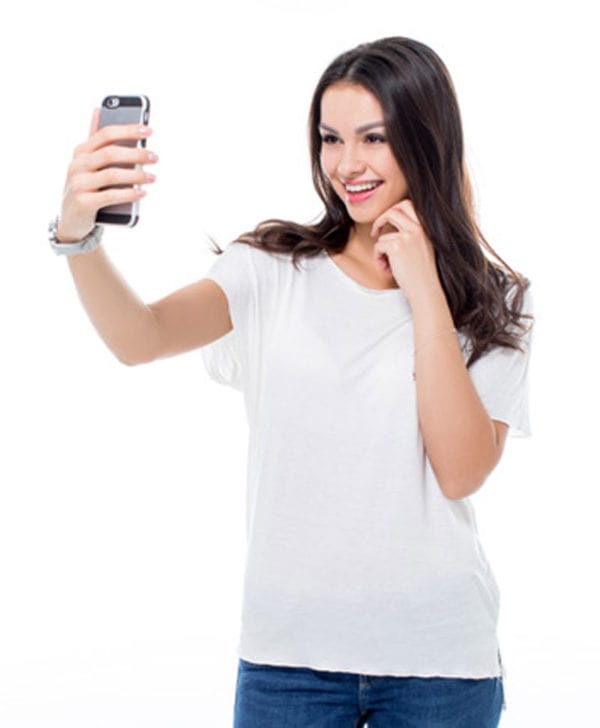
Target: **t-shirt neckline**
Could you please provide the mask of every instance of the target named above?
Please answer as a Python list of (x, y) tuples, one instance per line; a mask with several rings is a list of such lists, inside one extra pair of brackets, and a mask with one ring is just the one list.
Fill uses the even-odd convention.
[(405, 297), (400, 288), (380, 289), (375, 289), (367, 287), (361, 284), (342, 270), (330, 256), (326, 249), (323, 254), (327, 261), (330, 268), (331, 268), (337, 273), (338, 277), (345, 281), (350, 286), (356, 290), (372, 296), (383, 296), (388, 295)]

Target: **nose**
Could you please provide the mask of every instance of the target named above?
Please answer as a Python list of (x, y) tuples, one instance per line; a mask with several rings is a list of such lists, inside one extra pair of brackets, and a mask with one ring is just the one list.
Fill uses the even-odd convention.
[(365, 166), (358, 149), (354, 144), (345, 143), (342, 147), (342, 151), (338, 162), (337, 169), (339, 175), (344, 179), (348, 179), (362, 172)]

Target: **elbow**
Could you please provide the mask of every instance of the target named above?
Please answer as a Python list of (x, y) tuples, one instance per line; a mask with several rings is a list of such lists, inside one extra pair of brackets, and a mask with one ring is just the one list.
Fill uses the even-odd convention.
[(134, 361), (125, 357), (115, 354), (116, 357), (119, 362), (124, 365), (128, 367), (136, 366), (139, 362)]
[(481, 488), (496, 465), (497, 459), (489, 463), (483, 470), (479, 470), (470, 474), (461, 473), (452, 477), (442, 478), (438, 480), (441, 489), (446, 498), (453, 500), (459, 500), (471, 495)]
[(140, 356), (136, 357), (132, 357), (123, 355), (113, 352), (120, 363), (128, 367), (139, 366), (137, 365), (148, 363), (154, 360), (155, 357), (148, 356), (144, 357)]
[(438, 482), (445, 497), (451, 500), (459, 500), (471, 495), (481, 488), (500, 460), (500, 452), (495, 445), (486, 451), (485, 457), (482, 453), (483, 448), (477, 458), (471, 458), (466, 462), (454, 463), (454, 467), (446, 469), (444, 473), (439, 473)]
[(470, 482), (465, 480), (451, 483), (440, 484), (440, 489), (445, 497), (450, 500), (459, 500), (471, 495), (479, 489), (485, 483), (485, 477), (474, 482)]
[(113, 354), (121, 364), (131, 367), (149, 363), (159, 358), (161, 353), (156, 342), (145, 338), (141, 340), (134, 340), (131, 338), (126, 338), (114, 343), (110, 348)]

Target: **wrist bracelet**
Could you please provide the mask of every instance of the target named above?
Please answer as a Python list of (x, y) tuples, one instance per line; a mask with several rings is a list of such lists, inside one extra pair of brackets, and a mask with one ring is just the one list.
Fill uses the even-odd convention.
[(51, 220), (48, 227), (49, 239), (50, 244), (55, 253), (59, 255), (74, 255), (93, 251), (100, 243), (103, 231), (103, 226), (97, 223), (90, 233), (81, 240), (73, 243), (60, 243), (57, 239), (57, 232), (59, 217), (57, 216)]
[(426, 346), (431, 342), (431, 340), (438, 338), (444, 334), (447, 333), (453, 333), (451, 332), (457, 333), (457, 329), (456, 328), (452, 328), (452, 329), (445, 330), (434, 336), (429, 339), (428, 341), (416, 348), (415, 347), (414, 353), (416, 356), (416, 353)]

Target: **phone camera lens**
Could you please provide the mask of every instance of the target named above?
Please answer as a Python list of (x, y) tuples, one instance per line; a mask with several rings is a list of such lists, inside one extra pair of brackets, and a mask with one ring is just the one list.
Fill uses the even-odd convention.
[(117, 108), (119, 105), (119, 101), (118, 97), (109, 97), (107, 101), (107, 106), (110, 108)]

